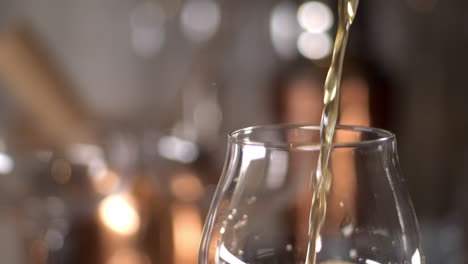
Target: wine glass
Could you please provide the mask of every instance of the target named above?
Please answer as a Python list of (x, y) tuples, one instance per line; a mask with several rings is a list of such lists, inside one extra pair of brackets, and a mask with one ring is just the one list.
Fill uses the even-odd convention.
[[(310, 182), (316, 171), (320, 148), (319, 139), (320, 128), (316, 126), (274, 125), (241, 129), (229, 135), (227, 155), (223, 172), (206, 221), (199, 257), (199, 264), (254, 264), (261, 263), (276, 264), (305, 263), (306, 252), (309, 236), (309, 211), (313, 192)], [(395, 135), (382, 129), (346, 126), (338, 126), (330, 159), (333, 181), (326, 200), (327, 208), (325, 219), (316, 242), (317, 263), (413, 264), (424, 263), (419, 236), (418, 224), (399, 166)]]

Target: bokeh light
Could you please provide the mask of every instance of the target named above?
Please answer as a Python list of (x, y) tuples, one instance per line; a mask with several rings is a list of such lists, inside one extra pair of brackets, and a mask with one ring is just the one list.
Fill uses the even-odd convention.
[(297, 22), (296, 17), (296, 6), (290, 2), (284, 1), (276, 5), (273, 9), (270, 18), (270, 35), (274, 49), (279, 56), (285, 58), (290, 58), (294, 57), (297, 53), (296, 46), (296, 40), (300, 33), (300, 28)]
[(166, 17), (164, 11), (156, 3), (148, 1), (144, 1), (133, 9), (130, 16), (131, 38), (133, 49), (136, 55), (143, 57), (151, 57), (159, 52), (163, 46), (166, 38), (166, 32), (164, 26)]
[(13, 170), (14, 166), (14, 162), (12, 158), (8, 155), (5, 153), (0, 153), (0, 174), (8, 174)]
[(171, 180), (170, 187), (171, 191), (176, 198), (182, 201), (187, 201), (187, 202), (199, 200), (203, 194), (203, 186), (199, 178), (189, 172), (184, 172), (174, 176)]
[(310, 1), (302, 4), (299, 8), (297, 13), (297, 17), (298, 21), (302, 28), (309, 32), (316, 33), (321, 33), (326, 31), (330, 29), (334, 22), (333, 14), (329, 7), (325, 4), (321, 2), (315, 1)]
[(199, 244), (202, 232), (202, 222), (200, 213), (195, 206), (186, 204), (172, 204), (171, 211), (173, 222), (172, 226), (173, 228), (173, 235), (174, 257), (174, 263), (196, 263), (198, 254)]
[(118, 175), (113, 171), (108, 169), (103, 169), (99, 171), (98, 171), (93, 178), (93, 184), (94, 188), (98, 193), (103, 194), (107, 194), (111, 192), (116, 189), (119, 185), (120, 183), (120, 179)]
[(173, 136), (165, 136), (160, 139), (158, 143), (158, 151), (160, 155), (166, 158), (184, 163), (189, 163), (195, 161), (199, 155), (199, 151), (197, 145), (190, 141), (184, 140), (180, 138)]
[(64, 184), (68, 182), (71, 178), (72, 174), (72, 168), (69, 162), (63, 159), (57, 159), (53, 161), (51, 169), (51, 174), (53, 178), (56, 182), (60, 184)]
[(49, 229), (46, 233), (44, 239), (49, 249), (54, 251), (62, 248), (64, 244), (64, 237), (62, 233), (57, 230), (53, 229)]
[(130, 235), (135, 233), (139, 229), (140, 221), (139, 217), (136, 210), (133, 205), (129, 197), (122, 195), (113, 195), (106, 198), (100, 203), (99, 210), (99, 215), (102, 222), (108, 227), (112, 230), (119, 234), (124, 235)]
[(211, 0), (192, 0), (186, 2), (182, 9), (181, 14), (181, 24), (183, 33), (185, 34), (187, 38), (194, 42), (202, 42), (207, 40), (214, 36), (218, 29), (221, 21), (221, 11), (219, 5), (215, 2)]
[(322, 33), (317, 33), (303, 32), (298, 39), (297, 46), (299, 51), (304, 57), (315, 60), (322, 59), (326, 57), (331, 54), (333, 44), (331, 38), (328, 34)]

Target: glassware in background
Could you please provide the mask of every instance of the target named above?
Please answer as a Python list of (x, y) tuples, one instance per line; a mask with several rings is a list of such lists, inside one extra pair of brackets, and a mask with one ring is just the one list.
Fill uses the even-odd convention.
[[(312, 192), (310, 188), (311, 175), (315, 173), (319, 149), (319, 127), (284, 125), (247, 128), (235, 132), (230, 135), (225, 167), (206, 222), (200, 253), (199, 264), (222, 263), (304, 263), (308, 234), (308, 214)], [(319, 263), (325, 261), (355, 263), (406, 263), (419, 264), (424, 262), (420, 244), (418, 226), (399, 166), (394, 135), (384, 130), (356, 127), (341, 126), (337, 130), (335, 147), (331, 156), (334, 179), (328, 199), (327, 216), (316, 247)]]
[(180, 97), (180, 104), (176, 106), (176, 117), (171, 125), (171, 130), (157, 139), (157, 155), (163, 160), (156, 170), (164, 176), (163, 184), (168, 191), (166, 195), (167, 199), (167, 215), (170, 222), (168, 226), (170, 233), (170, 247), (172, 259), (172, 264), (197, 264), (199, 243), (201, 238), (204, 219), (208, 208), (211, 193), (206, 190), (215, 177), (213, 172), (214, 164), (212, 155), (216, 148), (216, 144), (219, 138), (218, 131), (221, 124), (222, 116), (217, 96), (218, 89), (215, 84), (208, 84), (200, 80), (201, 76), (197, 73), (192, 73), (187, 80), (187, 86), (182, 89)]
[[(9, 91), (25, 114), (24, 121), (10, 129), (17, 132), (13, 139), (17, 153), (12, 158), (20, 170), (11, 172), (16, 176), (14, 184), (20, 184), (23, 189), (9, 188), (3, 200), (8, 208), (20, 204), (15, 214), (34, 224), (35, 228), (24, 240), (22, 235), (18, 237), (18, 242), (0, 248), (11, 253), (11, 258), (5, 257), (11, 264), (21, 263), (23, 258), (28, 263), (129, 263), (136, 264), (161, 261), (165, 263), (196, 263), (197, 255), (203, 220), (207, 210), (204, 187), (213, 177), (203, 169), (210, 166), (209, 159), (202, 157), (214, 149), (221, 118), (216, 83), (202, 80), (206, 76), (198, 70), (205, 71), (207, 66), (201, 66), (195, 63), (185, 81), (190, 84), (180, 93), (180, 115), (175, 118), (171, 132), (163, 137), (158, 132), (141, 140), (133, 133), (122, 133), (104, 121), (97, 122), (99, 129), (86, 121), (93, 118), (83, 113), (80, 106), (68, 89), (67, 83), (62, 82), (61, 73), (51, 66), (35, 36), (28, 27), (17, 27), (2, 36), (2, 76), (6, 76)], [(159, 10), (147, 1), (148, 13), (143, 10), (145, 6), (135, 9), (131, 21), (138, 36), (149, 27), (146, 22), (158, 22), (157, 18), (151, 17)], [(196, 2), (187, 11), (188, 20), (193, 20), (193, 11), (199, 15)], [(15, 230), (21, 234), (28, 226), (19, 225)], [(10, 239), (15, 233), (7, 233), (4, 238)], [(104, 135), (98, 136), (99, 131), (109, 131)], [(5, 181), (1, 183), (8, 189), (9, 184)], [(50, 206), (54, 215), (48, 216)], [(56, 146), (55, 150), (42, 146)], [(215, 3), (208, 0), (208, 5)], [(134, 127), (129, 131), (139, 130)]]
[(138, 143), (131, 134), (112, 131), (108, 137), (103, 137), (106, 144), (70, 144), (61, 148), (43, 150), (18, 148), (11, 152), (2, 152), (0, 165), (3, 169), (0, 181), (2, 207), (0, 209), (0, 229), (5, 231), (0, 241), (0, 250), (4, 253), (4, 260), (12, 264), (37, 263), (46, 264), (75, 263), (108, 264), (125, 263), (140, 264), (153, 263), (159, 260), (166, 261), (170, 252), (164, 251), (164, 245), (169, 237), (160, 233), (164, 217), (163, 210), (166, 202), (155, 177), (151, 172), (142, 170), (138, 165), (139, 154)]
[(101, 263), (101, 236), (98, 219), (95, 208), (99, 198), (93, 189), (92, 180), (88, 175), (87, 168), (81, 164), (73, 163), (63, 151), (39, 151), (21, 152), (15, 151), (8, 154), (11, 159), (12, 168), (8, 173), (4, 173), (1, 179), (2, 195), (1, 200), (3, 205), (0, 211), (2, 218), (0, 229), (9, 231), (2, 236), (0, 244), (2, 252), (8, 252), (4, 255), (4, 261), (14, 264), (31, 263)]

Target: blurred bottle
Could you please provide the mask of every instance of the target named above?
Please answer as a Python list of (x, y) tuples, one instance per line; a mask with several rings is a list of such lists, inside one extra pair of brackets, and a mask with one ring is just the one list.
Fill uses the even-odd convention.
[[(222, 115), (218, 95), (218, 84), (205, 74), (204, 70), (194, 67), (187, 77), (170, 114), (168, 129), (164, 132), (148, 130), (144, 132), (143, 143), (146, 163), (145, 168), (155, 174), (161, 185), (160, 190), (164, 206), (158, 206), (158, 217), (160, 231), (153, 230), (149, 232), (159, 232), (161, 236), (160, 247), (165, 254), (166, 263), (183, 264), (197, 263), (198, 251), (205, 216), (211, 200), (212, 190), (209, 186), (216, 184), (218, 176), (213, 172), (217, 169), (216, 160), (212, 155), (217, 151), (219, 139), (219, 131), (222, 119)], [(155, 207), (148, 203), (146, 208)]]
[[(16, 151), (10, 154), (15, 167), (2, 178), (1, 186), (6, 189), (2, 194), (1, 201), (4, 205), (0, 213), (10, 215), (10, 217), (2, 217), (2, 228), (8, 226), (8, 219), (13, 220), (9, 235), (2, 236), (3, 242), (0, 242), (0, 250), (10, 251), (10, 255), (17, 254), (16, 260), (7, 258), (9, 263), (102, 263), (101, 254), (101, 234), (95, 207), (98, 198), (93, 189), (86, 167), (81, 164), (74, 163), (64, 154), (60, 152), (44, 151), (36, 151), (28, 152)], [(13, 251), (11, 247), (16, 247)]]
[[(298, 59), (283, 66), (273, 80), (273, 99), (274, 119), (281, 123), (312, 124), (319, 125), (323, 103), (323, 86), (327, 72), (327, 68), (305, 59)], [(369, 126), (384, 128), (388, 128), (391, 122), (390, 111), (388, 101), (392, 99), (389, 95), (389, 83), (384, 77), (362, 60), (351, 59), (346, 61), (343, 75), (339, 124), (346, 125)]]

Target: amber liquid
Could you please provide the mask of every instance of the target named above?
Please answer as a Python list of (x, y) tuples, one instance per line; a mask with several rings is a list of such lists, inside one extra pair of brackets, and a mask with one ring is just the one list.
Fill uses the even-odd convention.
[(339, 0), (339, 22), (334, 47), (332, 60), (325, 83), (324, 90), (324, 107), (322, 115), (320, 136), (321, 144), (320, 153), (316, 173), (312, 177), (312, 188), (313, 194), (309, 218), (309, 239), (305, 264), (316, 264), (316, 246), (323, 223), (325, 219), (327, 204), (327, 196), (329, 192), (333, 178), (329, 162), (332, 145), (339, 112), (340, 90), (344, 57), (350, 28), (353, 22), (358, 6), (359, 0)]

